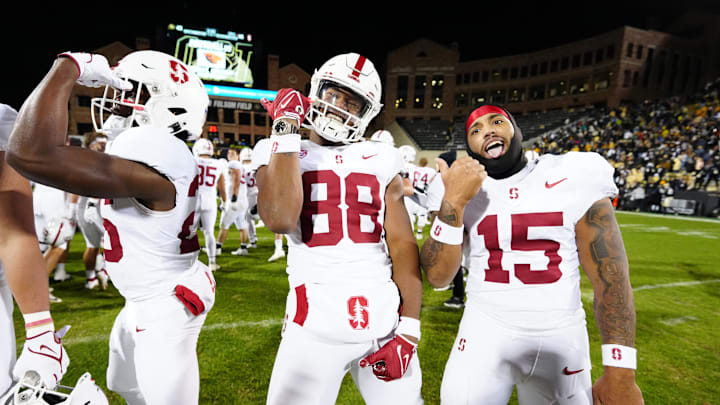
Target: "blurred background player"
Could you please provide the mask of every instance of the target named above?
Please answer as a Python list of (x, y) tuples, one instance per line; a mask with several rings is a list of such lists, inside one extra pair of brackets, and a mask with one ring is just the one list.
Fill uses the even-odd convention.
[[(85, 288), (89, 289), (93, 289), (100, 285), (102, 290), (106, 290), (108, 285), (109, 278), (107, 272), (104, 268), (104, 257), (101, 249), (104, 232), (103, 221), (100, 212), (100, 199), (89, 197), (79, 197), (77, 202), (78, 206), (78, 210), (76, 215), (77, 225), (83, 236), (87, 247), (83, 253), (83, 262), (85, 266), (86, 281)], [(86, 146), (91, 150), (100, 152), (104, 152), (107, 144), (107, 137), (103, 135), (98, 135), (91, 133), (86, 136)]]
[(203, 138), (199, 138), (193, 145), (192, 149), (197, 163), (199, 172), (198, 183), (198, 218), (205, 240), (206, 250), (208, 257), (208, 267), (213, 271), (217, 271), (220, 267), (216, 262), (216, 240), (214, 235), (217, 218), (217, 200), (218, 190), (219, 188), (222, 200), (226, 200), (222, 163), (218, 160), (213, 158), (214, 154), (214, 146), (210, 140)]
[[(31, 370), (39, 374), (41, 383), (48, 387), (55, 387), (62, 378), (69, 364), (67, 353), (62, 346), (61, 340), (67, 328), (56, 334), (48, 297), (48, 278), (34, 225), (33, 198), (30, 183), (5, 162), (11, 132), (18, 113), (7, 104), (0, 104), (0, 230), (0, 306), (0, 397)], [(25, 326), (25, 338), (20, 357), (16, 359), (16, 339), (13, 318), (13, 297), (24, 318)]]
[[(216, 299), (213, 273), (197, 259), (200, 248), (195, 226), (198, 168), (186, 142), (196, 139), (202, 132), (209, 101), (204, 85), (180, 60), (161, 52), (147, 50), (128, 53), (112, 70), (104, 56), (97, 54), (66, 52), (59, 55), (46, 75), (25, 101), (13, 130), (6, 161), (21, 174), (37, 182), (60, 188), (77, 195), (103, 197), (101, 209), (105, 230), (104, 245), (106, 267), (115, 287), (126, 300), (115, 320), (110, 334), (107, 385), (131, 404), (186, 404), (198, 402), (200, 381), (196, 347), (201, 328)], [(75, 83), (92, 87), (105, 87), (104, 96), (91, 100), (93, 119), (97, 132), (107, 135), (111, 143), (105, 153), (65, 145), (68, 125), (68, 103)]]
[(394, 138), (390, 132), (386, 130), (378, 130), (372, 134), (370, 138), (371, 141), (373, 141), (385, 143), (394, 147), (395, 143)]
[(247, 204), (247, 189), (244, 177), (244, 170), (242, 165), (239, 160), (239, 156), (237, 150), (230, 148), (227, 153), (227, 164), (223, 173), (226, 190), (225, 191), (226, 198), (223, 201), (223, 209), (220, 217), (219, 232), (216, 245), (216, 249), (218, 256), (222, 251), (222, 247), (228, 236), (230, 227), (234, 225), (239, 229), (241, 244), (239, 248), (231, 253), (234, 255), (247, 255), (248, 227), (245, 219)]
[[(421, 404), (421, 369), (415, 351), (420, 335), (420, 315), (422, 284), (418, 261), (418, 249), (403, 201), (402, 158), (397, 149), (379, 142), (361, 142), (366, 126), (380, 112), (381, 82), (373, 64), (360, 54), (350, 53), (332, 57), (313, 74), (309, 99), (296, 90), (281, 88), (273, 102), (261, 101), (274, 121), (271, 137), (260, 141), (255, 147), (253, 161), (258, 187), (258, 209), (267, 229), (288, 236), (288, 278), (290, 289), (287, 301), (285, 323), (268, 390), (267, 404), (334, 404), (344, 377), (349, 371), (366, 404)], [(308, 140), (301, 140), (299, 129), (301, 123), (311, 130)]]
[(427, 209), (425, 206), (427, 185), (435, 175), (435, 170), (427, 167), (427, 159), (423, 160), (424, 166), (420, 166), (415, 165), (417, 150), (410, 145), (403, 145), (398, 148), (405, 162), (405, 167), (404, 172), (406, 177), (404, 181), (405, 187), (405, 203), (413, 229), (416, 233), (416, 239), (421, 240), (423, 229), (427, 222)]
[(257, 195), (258, 191), (254, 175), (250, 170), (252, 157), (252, 149), (249, 147), (243, 147), (239, 154), (239, 160), (243, 167), (244, 180), (246, 185), (248, 206), (247, 204), (245, 219), (248, 229), (248, 248), (257, 248), (257, 239), (256, 220), (260, 218), (257, 214)]

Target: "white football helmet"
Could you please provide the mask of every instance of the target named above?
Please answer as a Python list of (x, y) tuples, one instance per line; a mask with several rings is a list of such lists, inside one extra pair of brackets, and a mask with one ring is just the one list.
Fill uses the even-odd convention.
[(239, 154), (239, 159), (241, 162), (244, 161), (248, 161), (252, 160), (252, 149), (248, 147), (242, 148)]
[[(310, 99), (314, 101), (306, 118), (309, 124), (303, 123), (304, 127), (314, 130), (318, 135), (332, 142), (350, 143), (361, 140), (364, 133), (371, 120), (380, 112), (382, 106), (380, 102), (382, 89), (380, 78), (372, 62), (357, 53), (349, 53), (335, 56), (323, 64), (311, 77)], [(331, 87), (358, 97), (361, 101), (350, 111), (335, 107), (331, 100), (325, 100), (326, 93)]]
[(371, 135), (370, 140), (374, 141), (381, 142), (394, 146), (395, 144), (394, 139), (392, 135), (389, 131), (385, 130), (379, 130), (377, 131)]
[(186, 141), (191, 141), (200, 136), (205, 122), (209, 101), (209, 97), (201, 80), (178, 59), (161, 52), (149, 50), (131, 52), (120, 60), (114, 71), (121, 77), (130, 81), (134, 86), (133, 90), (119, 91), (107, 85), (102, 97), (92, 99), (92, 118), (95, 131), (106, 134), (110, 140), (114, 139), (119, 133), (133, 126), (148, 126), (160, 128), (169, 128), (171, 133)]
[(403, 158), (406, 163), (411, 163), (415, 161), (416, 155), (417, 152), (415, 148), (410, 145), (403, 145), (398, 148)]
[(75, 224), (66, 218), (56, 218), (47, 222), (43, 231), (43, 237), (41, 242), (50, 246), (51, 247), (58, 247), (72, 240), (76, 229), (76, 224)]
[[(40, 382), (40, 377), (35, 371), (28, 371), (20, 381), (10, 388), (7, 394), (0, 398), (0, 405), (108, 405), (109, 401), (103, 391), (97, 386), (89, 373), (84, 373), (78, 380), (74, 388), (60, 385), (54, 389), (50, 389)], [(67, 391), (62, 393), (60, 390)]]
[(207, 139), (203, 138), (199, 138), (194, 142), (192, 149), (194, 156), (198, 157), (202, 155), (206, 155), (213, 156), (214, 152), (214, 147), (212, 142)]

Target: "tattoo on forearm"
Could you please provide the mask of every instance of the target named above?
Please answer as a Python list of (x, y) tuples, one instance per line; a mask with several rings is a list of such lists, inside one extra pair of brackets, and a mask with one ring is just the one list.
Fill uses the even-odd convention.
[(458, 214), (456, 209), (447, 201), (443, 199), (440, 210), (437, 216), (443, 222), (453, 226), (460, 226), (460, 222)]
[[(429, 237), (423, 244), (421, 251), (420, 260), (421, 267), (425, 269), (429, 269), (437, 265), (441, 253), (444, 248), (445, 244), (437, 241)], [(440, 221), (453, 226), (460, 226), (460, 220), (456, 209), (447, 201), (443, 199), (440, 210), (436, 213), (431, 215), (431, 224), (436, 216)]]
[(596, 204), (589, 209), (585, 217), (587, 224), (596, 229), (596, 236), (590, 244), (590, 251), (594, 265), (597, 267), (597, 274), (602, 283), (601, 291), (595, 298), (594, 305), (595, 315), (603, 342), (612, 342), (629, 346), (634, 346), (635, 334), (635, 316), (632, 293), (628, 278), (628, 262), (621, 235), (614, 219), (614, 214), (606, 205)]

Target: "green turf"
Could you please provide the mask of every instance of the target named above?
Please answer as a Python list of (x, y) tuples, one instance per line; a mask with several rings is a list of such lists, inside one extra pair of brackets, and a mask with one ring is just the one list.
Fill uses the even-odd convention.
[[(638, 382), (647, 404), (713, 404), (720, 402), (720, 222), (704, 222), (668, 217), (645, 216), (619, 212), (618, 216), (629, 257), (637, 316)], [(216, 272), (217, 298), (198, 343), (201, 383), (201, 404), (264, 404), (275, 352), (279, 342), (288, 283), (284, 269), (285, 258), (271, 264), (266, 261), (273, 251), (273, 236), (264, 228), (260, 228), (258, 247), (245, 257), (232, 256), (228, 253), (239, 246), (239, 233), (233, 229), (218, 262), (223, 268)], [(70, 246), (67, 269), (73, 276), (71, 280), (53, 285), (55, 292), (64, 302), (51, 305), (56, 326), (73, 325), (64, 342), (72, 363), (63, 383), (72, 385), (84, 371), (89, 371), (101, 387), (106, 388), (107, 339), (115, 316), (121, 308), (123, 300), (112, 286), (108, 291), (84, 290), (84, 271), (81, 258), (84, 242), (78, 233)], [(426, 404), (438, 404), (443, 371), (462, 312), (444, 307), (441, 303), (452, 295), (450, 291), (437, 292), (425, 283), (422, 319), (422, 339), (418, 349), (423, 375), (423, 394)], [(594, 322), (591, 284), (583, 277), (582, 288), (589, 329), (594, 380), (602, 373), (599, 334)], [(346, 377), (338, 398), (337, 404), (363, 404), (360, 396), (349, 377)], [(15, 317), (16, 330), (22, 332), (22, 318), (16, 309)], [(106, 390), (112, 404), (124, 403), (120, 397)], [(514, 396), (509, 403), (517, 404)]]

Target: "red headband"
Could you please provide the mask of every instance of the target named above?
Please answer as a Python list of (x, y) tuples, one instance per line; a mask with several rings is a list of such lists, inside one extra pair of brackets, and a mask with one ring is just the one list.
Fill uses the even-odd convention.
[(491, 105), (485, 105), (478, 108), (471, 113), (468, 118), (466, 122), (466, 133), (468, 133), (471, 125), (480, 117), (487, 114), (492, 113), (496, 113), (500, 114), (504, 116), (509, 120), (511, 119), (506, 112), (502, 109), (498, 107)]

